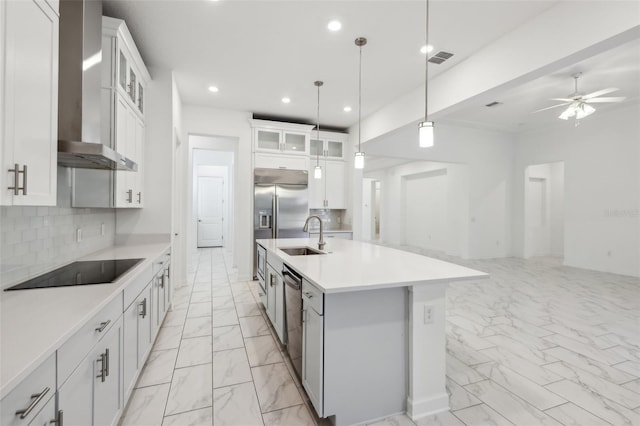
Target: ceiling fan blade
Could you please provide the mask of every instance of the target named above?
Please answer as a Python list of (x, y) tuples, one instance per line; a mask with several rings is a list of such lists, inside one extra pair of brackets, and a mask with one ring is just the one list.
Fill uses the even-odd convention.
[(593, 98), (585, 100), (585, 103), (595, 103), (614, 102), (620, 102), (624, 101), (627, 97), (599, 97), (597, 98)]
[(574, 100), (575, 99), (567, 98), (551, 98), (550, 100), (565, 102), (573, 102)]
[(582, 96), (582, 99), (589, 99), (604, 95), (619, 90), (618, 88), (606, 88), (608, 89), (604, 89)]
[(571, 104), (571, 102), (567, 102), (565, 103), (559, 104), (541, 109), (534, 111), (531, 113), (536, 113), (547, 110), (553, 109), (558, 107), (565, 106)]

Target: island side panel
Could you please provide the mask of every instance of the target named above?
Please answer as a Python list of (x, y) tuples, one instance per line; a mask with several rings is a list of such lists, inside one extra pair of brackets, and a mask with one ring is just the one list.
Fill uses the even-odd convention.
[(407, 398), (407, 415), (413, 420), (441, 412), (449, 410), (449, 399), (446, 390), (446, 343), (445, 320), (445, 301), (446, 283), (426, 283), (409, 287), (409, 351), (408, 355), (409, 365), (409, 394)]
[(326, 415), (336, 415), (336, 425), (348, 425), (385, 417), (397, 413), (404, 413), (408, 383), (408, 293), (406, 287), (353, 292), (325, 294), (324, 410)]

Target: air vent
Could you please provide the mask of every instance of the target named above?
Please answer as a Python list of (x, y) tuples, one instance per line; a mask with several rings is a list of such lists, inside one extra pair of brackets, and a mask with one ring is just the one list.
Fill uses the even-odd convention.
[(494, 102), (489, 103), (484, 106), (489, 107), (493, 107), (497, 106), (502, 105), (502, 103), (497, 101), (492, 101)]
[(443, 63), (446, 60), (450, 58), (455, 54), (452, 53), (443, 51), (439, 51), (428, 60), (428, 62), (439, 64)]

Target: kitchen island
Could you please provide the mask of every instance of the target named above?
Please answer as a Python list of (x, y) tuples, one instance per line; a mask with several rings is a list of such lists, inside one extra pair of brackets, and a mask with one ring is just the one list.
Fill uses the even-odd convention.
[(323, 254), (305, 255), (290, 255), (281, 249), (296, 247), (317, 248), (317, 239), (264, 239), (256, 242), (265, 248), (269, 285), (273, 285), (272, 274), (280, 273), (283, 263), (302, 277), (302, 382), (319, 416), (324, 417), (335, 416), (335, 424), (340, 425), (363, 423), (405, 412), (413, 420), (450, 409), (445, 385), (445, 293), (448, 282), (487, 278), (485, 273), (450, 263), (403, 251), (356, 241), (333, 239), (324, 247)]

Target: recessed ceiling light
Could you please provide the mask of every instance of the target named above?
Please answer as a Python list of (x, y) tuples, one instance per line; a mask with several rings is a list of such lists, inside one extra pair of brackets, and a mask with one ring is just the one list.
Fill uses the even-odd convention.
[(208, 90), (213, 93), (217, 93), (219, 91), (218, 87), (214, 86), (210, 86), (209, 85)]
[(421, 47), (420, 52), (423, 54), (429, 53), (433, 51), (434, 49), (435, 48), (431, 45), (425, 45)]
[(282, 100), (283, 103), (287, 104), (291, 102), (291, 99), (287, 97), (283, 97)]
[(349, 106), (346, 106), (343, 108), (344, 112), (351, 112), (352, 110), (353, 109)]
[(334, 31), (339, 31), (342, 27), (341, 21), (333, 20), (328, 23), (327, 28), (331, 31), (336, 32)]

